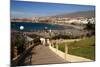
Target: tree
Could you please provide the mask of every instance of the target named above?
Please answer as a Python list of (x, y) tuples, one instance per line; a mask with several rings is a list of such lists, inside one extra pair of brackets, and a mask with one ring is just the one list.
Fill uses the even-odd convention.
[(17, 34), (16, 40), (16, 44), (15, 42), (18, 52), (18, 54), (24, 53), (22, 52), (25, 50), (24, 45), (25, 43), (25, 39), (23, 35), (21, 34)]
[(88, 23), (87, 22), (85, 29), (88, 31), (90, 32), (87, 34), (91, 35), (95, 35), (95, 23), (91, 23), (89, 20)]

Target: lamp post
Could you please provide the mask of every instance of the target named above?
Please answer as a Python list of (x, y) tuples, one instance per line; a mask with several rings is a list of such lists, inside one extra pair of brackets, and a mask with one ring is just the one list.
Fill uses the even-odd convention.
[(22, 36), (23, 34), (24, 26), (20, 26), (20, 32)]
[(48, 27), (45, 27), (45, 31), (46, 41), (47, 46), (48, 46), (52, 45), (50, 44), (51, 42), (50, 43), (51, 33), (51, 28), (49, 31)]
[(20, 31), (21, 43), (22, 41), (21, 46), (21, 52), (25, 51), (24, 50), (24, 41), (22, 40), (24, 40), (23, 36), (24, 38), (23, 34), (24, 26), (20, 26)]

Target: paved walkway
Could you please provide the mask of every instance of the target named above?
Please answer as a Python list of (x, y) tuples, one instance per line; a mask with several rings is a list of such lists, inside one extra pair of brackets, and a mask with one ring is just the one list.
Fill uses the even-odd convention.
[[(40, 45), (38, 46), (34, 49), (32, 50), (32, 54), (33, 53), (31, 58), (30, 59), (32, 60), (28, 60), (29, 58), (30, 57), (27, 58), (25, 63), (28, 63), (25, 65), (30, 64), (28, 65), (32, 64), (36, 65), (37, 64), (49, 64), (58, 63), (62, 63), (69, 62), (65, 60), (60, 57), (52, 51), (49, 49), (50, 48), (42, 45)], [(29, 64), (29, 62), (30, 62), (30, 63)]]

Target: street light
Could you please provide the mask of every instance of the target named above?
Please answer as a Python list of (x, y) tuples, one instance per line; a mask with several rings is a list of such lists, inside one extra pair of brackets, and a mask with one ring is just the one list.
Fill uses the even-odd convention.
[[(24, 43), (25, 39), (22, 37), (25, 37), (24, 33), (23, 35), (24, 26), (20, 26), (19, 29), (20, 27), (20, 34), (19, 34), (21, 38), (22, 43), (21, 46), (21, 51), (22, 53), (25, 49), (24, 50), (25, 41)], [(24, 40), (24, 41), (23, 42), (23, 40)]]
[(20, 26), (20, 30), (23, 30), (24, 28), (24, 26)]
[(23, 34), (24, 26), (20, 26), (19, 29), (20, 27), (20, 34), (24, 35)]

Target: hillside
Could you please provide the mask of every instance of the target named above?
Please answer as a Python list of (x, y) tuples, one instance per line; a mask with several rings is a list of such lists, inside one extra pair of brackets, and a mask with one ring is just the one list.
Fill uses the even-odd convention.
[(89, 11), (83, 11), (71, 13), (67, 14), (57, 15), (54, 17), (65, 17), (72, 18), (83, 17), (88, 18), (95, 17), (95, 11), (93, 10)]

